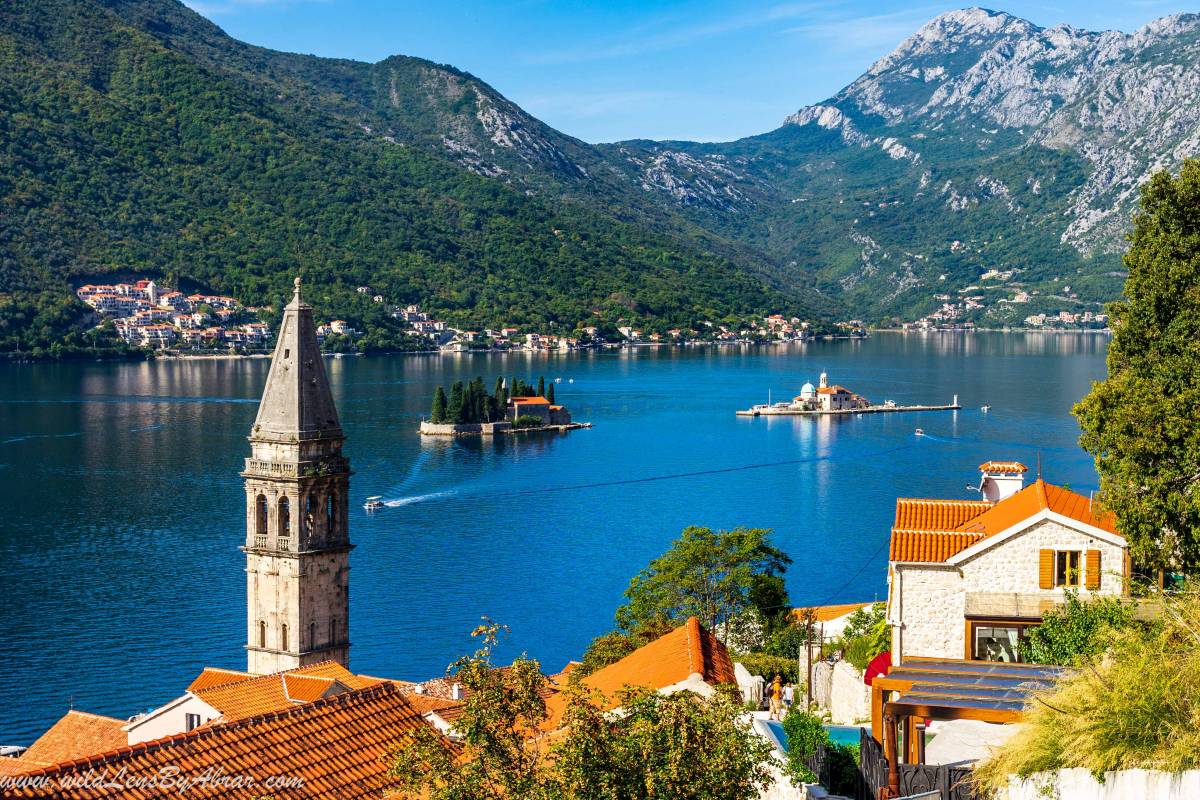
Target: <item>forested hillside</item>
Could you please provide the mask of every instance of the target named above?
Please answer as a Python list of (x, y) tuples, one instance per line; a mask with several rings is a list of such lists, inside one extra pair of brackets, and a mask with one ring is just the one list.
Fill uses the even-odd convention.
[[(173, 0), (105, 4), (88, 0), (19, 0), (0, 7), (0, 274), (0, 351), (45, 346), (67, 334), (64, 317), (81, 321), (83, 308), (70, 306), (70, 283), (108, 275), (155, 275), (232, 294), (249, 303), (271, 303), (284, 296), (292, 274), (304, 274), (322, 311), (365, 326), (382, 345), (390, 335), (388, 318), (353, 291), (364, 283), (396, 303), (419, 302), (448, 320), (485, 324), (556, 324), (569, 330), (591, 318), (663, 319), (678, 323), (775, 309), (815, 315), (823, 309), (810, 292), (767, 282), (735, 247), (708, 248), (661, 212), (653, 224), (618, 203), (589, 205), (481, 170), (426, 145), (437, 133), (435, 106), (453, 118), (454, 92), (438, 98), (399, 80), (400, 71), (441, 72), (453, 82), (470, 78), (414, 59), (374, 66), (274, 53), (236, 43)], [(390, 133), (374, 129), (384, 118), (352, 119), (370, 112), (359, 94), (378, 77), (389, 95), (430, 107), (394, 116)], [(402, 119), (426, 120), (428, 132), (398, 126)]]

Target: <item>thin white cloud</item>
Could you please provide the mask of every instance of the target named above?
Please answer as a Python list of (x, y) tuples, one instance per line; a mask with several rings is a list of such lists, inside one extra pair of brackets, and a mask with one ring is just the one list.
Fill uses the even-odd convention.
[(285, 7), (305, 3), (329, 2), (332, 0), (217, 0), (213, 2), (206, 0), (181, 0), (185, 5), (203, 16), (226, 15), (249, 9), (272, 6)]
[(568, 116), (572, 118), (589, 119), (608, 116), (620, 112), (641, 111), (655, 108), (666, 102), (677, 100), (681, 96), (676, 92), (645, 90), (616, 90), (612, 91), (585, 91), (545, 93), (520, 98), (520, 105), (539, 118)]
[(671, 49), (734, 32), (762, 26), (781, 20), (790, 19), (828, 7), (829, 2), (814, 2), (775, 5), (758, 11), (690, 25), (678, 25), (678, 19), (657, 20), (623, 32), (619, 39), (582, 45), (566, 49), (529, 54), (523, 59), (526, 63), (536, 65), (553, 65), (623, 58)]
[(895, 46), (912, 34), (941, 10), (944, 6), (924, 6), (885, 14), (828, 18), (785, 29), (782, 33), (799, 35), (820, 40), (832, 50), (847, 52), (872, 51)]

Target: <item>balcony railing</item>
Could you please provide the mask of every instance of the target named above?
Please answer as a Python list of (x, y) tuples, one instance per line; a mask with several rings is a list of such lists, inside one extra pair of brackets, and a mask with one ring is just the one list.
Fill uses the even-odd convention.
[(289, 552), (291, 548), (291, 542), (290, 538), (284, 537), (277, 538), (277, 550), (281, 552)]
[(253, 541), (253, 547), (256, 549), (265, 549), (267, 546), (267, 537), (264, 533), (264, 535), (255, 535)]
[(266, 461), (249, 458), (245, 460), (245, 473), (258, 476), (284, 478), (294, 478), (338, 473), (347, 471), (347, 463), (344, 457), (332, 457), (319, 461), (311, 461), (299, 463)]

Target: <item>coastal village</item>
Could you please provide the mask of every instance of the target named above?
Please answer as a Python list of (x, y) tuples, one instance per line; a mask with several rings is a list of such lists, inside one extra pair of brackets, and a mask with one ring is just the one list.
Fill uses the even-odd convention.
[[(350, 670), (350, 463), (341, 451), (345, 440), (320, 352), (314, 315), (297, 278), (294, 299), (286, 306), (245, 461), (246, 650), (246, 668), (221, 663), (181, 677), (175, 697), (145, 698), (151, 710), (120, 719), (73, 709), (27, 747), (5, 747), (0, 769), (5, 797), (107, 798), (131, 796), (124, 787), (164, 773), (254, 775), (280, 797), (376, 798), (392, 784), (387, 758), (398, 742), (420, 730), (438, 736), (454, 752), (466, 742), (459, 725), (474, 696), (456, 675), (370, 676)], [(951, 785), (1020, 723), (1032, 692), (1047, 690), (1064, 668), (1025, 664), (1021, 644), (1049, 612), (1076, 598), (1128, 598), (1132, 575), (1129, 543), (1091, 499), (1045, 480), (1017, 461), (984, 462), (971, 499), (897, 499), (887, 567), (888, 600), (794, 609), (789, 618), (808, 632), (798, 660), (806, 702), (852, 733), (869, 796), (901, 797), (926, 780)], [(610, 714), (620, 710), (622, 688), (638, 685), (666, 697), (688, 691), (704, 699), (731, 689), (747, 704), (746, 734), (765, 741), (773, 755), (764, 800), (832, 797), (818, 782), (799, 781), (788, 769), (788, 744), (780, 729), (779, 677), (751, 673), (716, 632), (691, 617), (600, 669), (572, 678), (581, 663), (571, 660), (545, 675), (543, 722), (521, 734), (534, 751), (563, 736), (573, 682), (597, 694)], [(852, 663), (848, 630), (873, 613), (888, 633), (886, 647), (862, 669)], [(854, 408), (868, 401), (822, 377), (819, 386), (806, 385), (795, 402), (822, 408)], [(505, 415), (556, 414), (548, 399), (516, 385)], [(234, 789), (205, 787), (205, 797), (247, 797)], [(120, 773), (124, 784), (96, 779)], [(828, 774), (814, 761), (814, 778)]]
[[(76, 289), (76, 296), (94, 311), (99, 326), (111, 322), (120, 338), (128, 344), (150, 350), (181, 352), (258, 352), (270, 344), (272, 336), (265, 323), (258, 321), (260, 307), (245, 306), (235, 297), (195, 293), (188, 295), (146, 278), (112, 284), (85, 284)], [(477, 330), (455, 328), (423, 311), (419, 305), (390, 306), (388, 314), (424, 343), (429, 351), (452, 353), (487, 351), (570, 352), (579, 349), (677, 345), (703, 343), (730, 344), (803, 341), (811, 337), (808, 322), (778, 314), (767, 315), (754, 324), (738, 327), (705, 321), (700, 330), (672, 328), (663, 333), (643, 331), (629, 325), (618, 326), (616, 336), (608, 340), (597, 325), (582, 326), (576, 335), (552, 334), (506, 327)], [(318, 343), (336, 335), (353, 340), (363, 334), (344, 319), (333, 319), (316, 326)], [(355, 292), (371, 297), (372, 302), (385, 305), (385, 298), (366, 286), (358, 286)]]
[[(99, 326), (111, 322), (121, 340), (134, 347), (182, 354), (225, 352), (245, 353), (264, 352), (271, 342), (269, 327), (259, 319), (261, 308), (244, 305), (235, 297), (197, 293), (186, 295), (146, 277), (132, 282), (81, 285), (75, 295), (94, 311)], [(388, 314), (431, 351), (450, 353), (485, 351), (568, 352), (591, 348), (651, 347), (673, 345), (774, 343), (800, 342), (833, 335), (864, 336), (868, 328), (861, 319), (835, 323), (836, 334), (816, 334), (808, 321), (775, 313), (740, 325), (703, 321), (698, 329), (673, 328), (649, 333), (629, 325), (619, 325), (606, 336), (599, 325), (586, 325), (569, 335), (511, 328), (456, 329), (413, 304), (390, 306)], [(967, 297), (953, 303), (947, 294), (940, 309), (916, 321), (901, 324), (904, 331), (971, 331), (977, 326), (966, 317), (980, 307), (979, 298)], [(1102, 313), (1062, 311), (1055, 315), (1039, 314), (1024, 317), (1024, 325), (1032, 330), (1106, 330), (1108, 316)], [(332, 319), (317, 325), (317, 340), (323, 344), (329, 337), (345, 337), (352, 342), (363, 334), (344, 319)], [(369, 296), (374, 303), (386, 304), (386, 299), (368, 286), (358, 286), (356, 293)]]

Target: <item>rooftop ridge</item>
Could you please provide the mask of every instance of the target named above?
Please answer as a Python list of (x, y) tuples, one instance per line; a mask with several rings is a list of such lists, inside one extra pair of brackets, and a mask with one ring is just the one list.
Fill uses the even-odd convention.
[[(190, 692), (199, 696), (204, 693), (223, 689), (233, 686), (253, 682), (264, 682), (268, 679), (277, 676), (283, 676), (287, 674), (298, 674), (302, 676), (308, 676), (306, 670), (333, 664), (341, 664), (333, 659), (327, 659), (322, 661), (272, 673), (255, 674), (241, 673), (245, 676), (240, 680), (234, 680), (224, 683), (212, 685)], [(232, 672), (237, 671), (224, 668), (206, 668), (205, 671), (209, 669)]]
[(98, 767), (118, 759), (138, 754), (155, 752), (185, 743), (244, 729), (251, 728), (296, 714), (311, 714), (330, 705), (354, 703), (395, 694), (401, 702), (408, 703), (393, 684), (377, 684), (288, 708), (230, 722), (221, 722), (189, 731), (118, 748), (81, 759), (69, 759), (24, 774), (31, 776), (48, 775), (68, 769)]
[(687, 642), (689, 653), (689, 665), (692, 673), (697, 673), (703, 676), (705, 672), (704, 644), (698, 617), (692, 616), (687, 619)]

